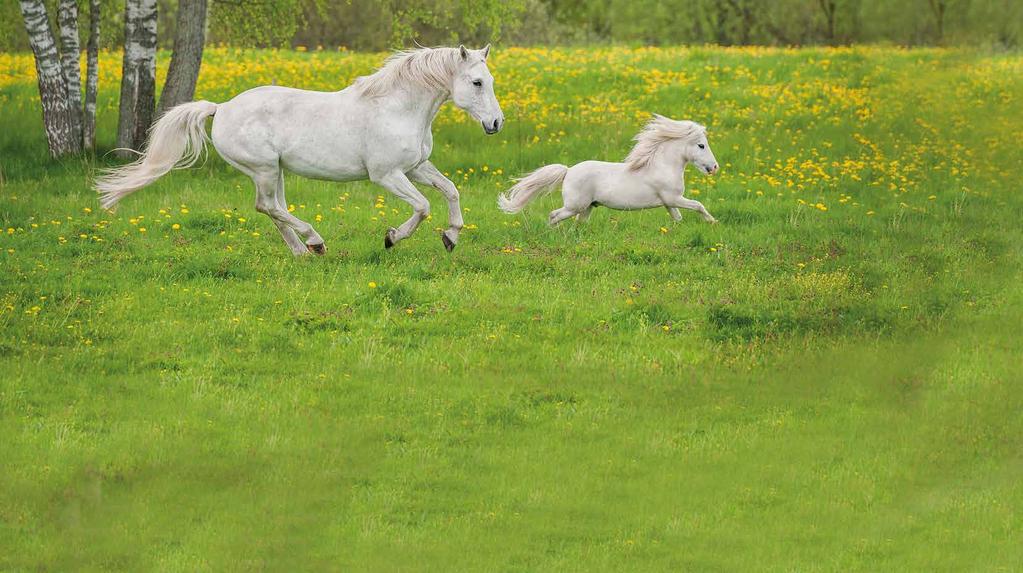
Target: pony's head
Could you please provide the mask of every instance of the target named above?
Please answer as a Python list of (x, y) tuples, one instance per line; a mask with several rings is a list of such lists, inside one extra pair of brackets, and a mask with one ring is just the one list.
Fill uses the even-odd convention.
[(679, 121), (655, 114), (635, 138), (636, 144), (625, 161), (635, 171), (646, 166), (657, 156), (662, 156), (672, 161), (681, 160), (685, 163), (691, 163), (707, 174), (712, 175), (718, 171), (719, 166), (708, 142), (706, 129), (703, 125), (690, 121)]
[(471, 50), (459, 45), (455, 71), (452, 79), (451, 94), (453, 103), (481, 123), (488, 136), (497, 133), (504, 123), (504, 117), (494, 91), (494, 79), (487, 66), (487, 59), (490, 49), (490, 44), (480, 50)]

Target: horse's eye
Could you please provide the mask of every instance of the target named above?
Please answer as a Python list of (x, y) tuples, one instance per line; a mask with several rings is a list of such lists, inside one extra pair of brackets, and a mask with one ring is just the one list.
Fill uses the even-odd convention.
[(701, 149), (705, 149), (705, 145), (701, 143), (702, 144), (698, 144), (698, 148)]
[(473, 85), (477, 87), (482, 87), (483, 84), (482, 80), (473, 80)]

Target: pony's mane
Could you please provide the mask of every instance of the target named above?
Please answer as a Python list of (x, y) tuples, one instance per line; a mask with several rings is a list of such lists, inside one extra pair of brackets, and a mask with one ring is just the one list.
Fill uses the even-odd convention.
[(679, 121), (655, 114), (634, 138), (636, 144), (630, 152), (625, 161), (630, 170), (638, 170), (648, 165), (662, 145), (668, 142), (677, 140), (694, 141), (706, 132), (706, 127), (691, 121)]
[(355, 83), (364, 95), (372, 97), (381, 95), (397, 86), (410, 84), (433, 89), (446, 90), (451, 89), (451, 80), (460, 56), (458, 48), (430, 48), (425, 47), (412, 50), (398, 51), (392, 54), (375, 73), (358, 78)]

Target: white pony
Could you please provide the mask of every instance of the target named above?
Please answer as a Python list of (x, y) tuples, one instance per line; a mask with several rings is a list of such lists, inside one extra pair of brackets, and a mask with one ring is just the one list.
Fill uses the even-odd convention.
[(289, 213), (283, 187), (283, 169), (311, 178), (339, 181), (372, 180), (412, 206), (414, 214), (399, 227), (389, 229), (385, 237), (386, 249), (411, 235), (430, 212), (430, 204), (412, 181), (438, 189), (448, 201), (448, 227), (441, 236), (447, 251), (454, 250), (463, 223), (457, 188), (429, 160), (433, 145), (431, 125), (440, 108), (448, 99), (481, 123), (486, 134), (497, 134), (505, 120), (494, 92), (494, 80), (486, 64), (490, 45), (478, 51), (464, 48), (425, 48), (393, 54), (375, 74), (363, 77), (339, 92), (319, 92), (272, 86), (259, 87), (245, 92), (225, 103), (191, 102), (170, 109), (152, 128), (147, 149), (136, 162), (107, 172), (96, 181), (103, 208), (110, 208), (127, 195), (147, 185), (174, 168), (190, 167), (200, 159), (206, 142), (205, 120), (213, 115), (212, 142), (219, 154), (230, 164), (252, 178), (256, 187), (256, 209), (270, 217), (295, 255), (325, 252), (324, 241), (311, 225)]
[(588, 218), (593, 207), (602, 206), (622, 210), (633, 210), (664, 206), (676, 222), (681, 219), (680, 208), (698, 211), (707, 222), (716, 223), (715, 219), (700, 202), (684, 197), (684, 169), (690, 162), (710, 176), (718, 171), (719, 166), (708, 144), (705, 127), (692, 121), (677, 121), (655, 114), (635, 138), (636, 144), (623, 163), (585, 161), (570, 167), (558, 164), (545, 166), (519, 179), (507, 194), (500, 194), (498, 205), (506, 214), (518, 213), (534, 198), (558, 185), (562, 185), (563, 207), (550, 212), (549, 225), (555, 225), (574, 215), (581, 222)]

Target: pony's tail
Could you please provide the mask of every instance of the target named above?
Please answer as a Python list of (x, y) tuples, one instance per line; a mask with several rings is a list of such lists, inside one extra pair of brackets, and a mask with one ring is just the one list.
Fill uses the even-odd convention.
[(205, 120), (216, 113), (217, 104), (206, 101), (197, 101), (176, 106), (166, 112), (151, 128), (146, 149), (136, 161), (120, 167), (107, 170), (95, 180), (95, 188), (100, 195), (100, 202), (103, 208), (112, 208), (124, 197), (151, 183), (175, 168), (185, 168), (194, 165), (203, 155), (208, 138), (205, 128)]
[(569, 168), (561, 164), (552, 164), (540, 168), (517, 180), (515, 185), (505, 194), (500, 194), (498, 198), (499, 208), (506, 213), (511, 214), (519, 213), (528, 203), (544, 192), (549, 192), (553, 187), (562, 185)]

